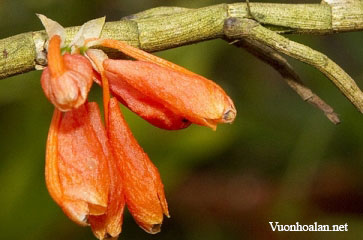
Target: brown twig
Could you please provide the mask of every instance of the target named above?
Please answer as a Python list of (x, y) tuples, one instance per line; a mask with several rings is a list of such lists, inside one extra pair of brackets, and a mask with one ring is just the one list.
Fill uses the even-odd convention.
[(234, 43), (235, 46), (244, 48), (250, 53), (271, 66), (278, 72), (289, 86), (304, 100), (321, 110), (330, 121), (335, 124), (339, 124), (340, 120), (338, 116), (334, 111), (332, 107), (326, 103), (310, 89), (303, 83), (298, 75), (294, 70), (287, 60), (274, 50), (267, 46), (255, 41), (247, 39), (242, 39)]

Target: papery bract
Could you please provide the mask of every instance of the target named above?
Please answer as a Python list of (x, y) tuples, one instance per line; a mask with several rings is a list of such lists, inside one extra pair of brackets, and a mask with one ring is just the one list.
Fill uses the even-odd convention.
[(66, 54), (62, 57), (60, 50), (60, 45), (61, 41), (60, 36), (56, 35), (51, 38), (49, 43), (47, 59), (48, 57), (48, 67), (44, 69), (41, 78), (41, 84), (44, 92), (48, 99), (61, 111), (68, 111), (76, 108), (83, 104), (86, 101), (88, 93), (92, 85), (93, 79), (93, 72), (91, 64), (87, 58), (79, 54)]
[(89, 216), (106, 214), (110, 181), (107, 163), (107, 158), (103, 150), (102, 143), (107, 141), (101, 133), (102, 125), (100, 118), (90, 118), (90, 111), (85, 104), (77, 109), (63, 114), (56, 109), (52, 121), (48, 136), (46, 155), (46, 181), (47, 187), (52, 197), (63, 210), (72, 220), (81, 225), (87, 225)]
[(110, 100), (109, 110), (109, 136), (112, 146), (115, 151), (115, 157), (122, 162), (123, 168), (122, 172), (124, 184), (124, 190), (127, 207), (138, 224), (142, 228), (149, 233), (156, 233), (160, 231), (160, 227), (163, 220), (163, 214), (169, 216), (167, 204), (164, 193), (163, 185), (160, 178), (158, 171), (146, 154), (136, 141), (122, 115), (117, 102), (115, 98)]
[(197, 75), (187, 74), (152, 63), (143, 61), (113, 60), (109, 59), (104, 61), (104, 68), (106, 73), (106, 77), (110, 79), (111, 90), (115, 84), (131, 87), (136, 90), (137, 94), (141, 94), (153, 102), (159, 103), (176, 115), (184, 118), (194, 123), (210, 127), (215, 130), (217, 123), (228, 123), (233, 121), (236, 115), (236, 111), (233, 102), (219, 86), (213, 82), (207, 79)]

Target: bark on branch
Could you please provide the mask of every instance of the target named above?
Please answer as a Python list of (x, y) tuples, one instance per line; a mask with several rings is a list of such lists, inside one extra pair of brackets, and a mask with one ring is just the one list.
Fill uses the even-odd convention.
[[(106, 23), (102, 34), (102, 38), (111, 38), (125, 41), (134, 46), (150, 52), (163, 50), (206, 40), (224, 37), (223, 25), (225, 20), (230, 17), (241, 18), (248, 18), (248, 12), (246, 3), (237, 3), (233, 4), (222, 4), (196, 9), (191, 9), (172, 7), (163, 7), (151, 9), (125, 18), (119, 21)], [(327, 34), (341, 32), (363, 30), (363, 2), (358, 0), (347, 0), (342, 8), (340, 2), (328, 4), (285, 4), (251, 3), (251, 11), (258, 22), (269, 29), (281, 34), (291, 33), (310, 34)], [(36, 64), (44, 64), (44, 53), (42, 56), (43, 47), (47, 37), (43, 31), (25, 33), (0, 40), (0, 79), (6, 78), (10, 76), (30, 71), (35, 69)], [(71, 27), (66, 29), (70, 39), (80, 27)]]

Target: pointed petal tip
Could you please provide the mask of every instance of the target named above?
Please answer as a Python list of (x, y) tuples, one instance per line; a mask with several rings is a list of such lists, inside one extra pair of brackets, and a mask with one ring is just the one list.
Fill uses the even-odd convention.
[(160, 232), (161, 230), (161, 225), (163, 224), (159, 223), (157, 224), (149, 224), (139, 225), (143, 230), (150, 234), (156, 234)]
[(88, 203), (89, 213), (91, 215), (92, 215), (96, 216), (105, 214), (105, 213), (107, 210), (107, 203), (103, 203), (99, 202), (101, 203), (97, 204)]
[(66, 215), (69, 218), (74, 222), (79, 225), (82, 226), (88, 226), (90, 225), (88, 219), (88, 213), (84, 212), (77, 212), (77, 209), (72, 209), (72, 206), (68, 203), (67, 203), (62, 206), (61, 206), (63, 211)]
[(168, 218), (170, 218), (170, 215), (167, 204), (165, 197), (164, 198), (163, 202), (161, 202), (161, 206), (163, 211), (163, 214)]
[(95, 237), (100, 240), (117, 240), (119, 236), (119, 235), (112, 236), (111, 234), (107, 233), (100, 233), (94, 232)]
[(79, 219), (78, 224), (82, 226), (90, 226), (89, 219), (89, 215), (84, 215)]
[(214, 131), (216, 131), (217, 127), (217, 123), (219, 123), (215, 120), (209, 119), (203, 119), (204, 123), (203, 123), (199, 125), (205, 126), (210, 128)]
[(118, 239), (118, 234), (117, 236), (113, 236), (108, 233), (104, 236), (104, 238), (102, 239), (107, 240), (114, 240)]
[(161, 224), (154, 224), (153, 226), (152, 224), (151, 231), (150, 233), (153, 234), (159, 233), (161, 230)]

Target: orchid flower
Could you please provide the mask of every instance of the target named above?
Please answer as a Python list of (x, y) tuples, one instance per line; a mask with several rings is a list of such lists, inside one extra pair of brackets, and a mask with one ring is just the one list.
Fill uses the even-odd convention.
[[(218, 123), (231, 123), (236, 115), (234, 104), (222, 88), (210, 80), (189, 71), (177, 65), (116, 40), (99, 38), (106, 18), (92, 20), (84, 24), (68, 46), (66, 43), (64, 27), (42, 15), (38, 15), (46, 29), (49, 38), (48, 47), (48, 65), (42, 73), (41, 84), (45, 94), (55, 108), (48, 136), (46, 154), (46, 182), (49, 193), (70, 219), (83, 226), (90, 225), (97, 239), (104, 239), (110, 236), (117, 237), (121, 232), (125, 204), (139, 226), (147, 232), (153, 234), (159, 232), (165, 214), (169, 218), (169, 212), (162, 182), (158, 171), (132, 134), (119, 108), (119, 101), (131, 110), (152, 124), (163, 129), (174, 130), (186, 128), (192, 123), (210, 127), (215, 130)], [(97, 103), (88, 103), (86, 98), (94, 81), (103, 87), (104, 125)], [(105, 53), (97, 49), (92, 49), (97, 46), (114, 48), (136, 59), (135, 61), (109, 59)]]

